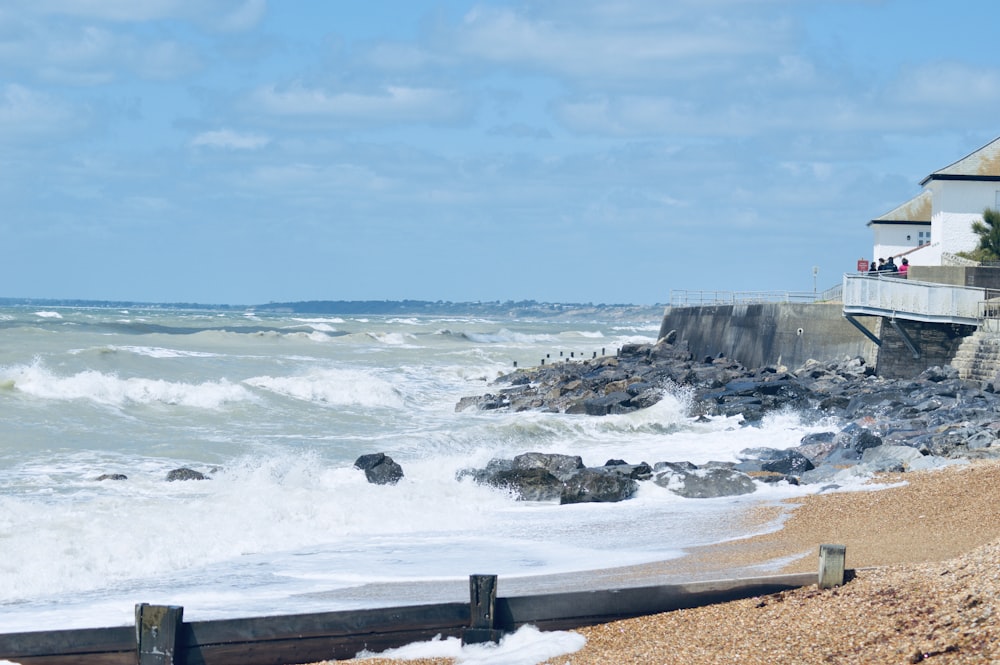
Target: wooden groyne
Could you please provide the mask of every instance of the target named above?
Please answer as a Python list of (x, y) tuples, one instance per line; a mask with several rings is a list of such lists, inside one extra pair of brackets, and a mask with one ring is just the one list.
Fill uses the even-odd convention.
[(815, 584), (822, 588), (842, 585), (854, 572), (844, 568), (845, 552), (842, 545), (821, 545), (819, 574), (794, 574), (692, 583), (496, 598), (496, 575), (470, 576), (470, 602), (222, 620), (184, 622), (182, 607), (136, 604), (134, 626), (0, 634), (0, 658), (26, 665), (284, 665), (353, 657), (362, 650), (377, 652), (436, 637), (461, 637), (464, 643), (497, 641), (503, 634), (529, 624), (543, 630), (565, 630), (617, 620), (771, 594)]

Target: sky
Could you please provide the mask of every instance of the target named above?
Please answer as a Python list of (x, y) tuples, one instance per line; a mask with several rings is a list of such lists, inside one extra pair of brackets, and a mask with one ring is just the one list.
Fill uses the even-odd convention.
[(1000, 5), (990, 0), (426, 0), (143, 0), (0, 0), (0, 236), (4, 249), (0, 297), (240, 304), (310, 300), (542, 301), (576, 303), (667, 303), (681, 291), (823, 292), (872, 253), (873, 237), (866, 223), (920, 194), (920, 180), (1000, 136)]

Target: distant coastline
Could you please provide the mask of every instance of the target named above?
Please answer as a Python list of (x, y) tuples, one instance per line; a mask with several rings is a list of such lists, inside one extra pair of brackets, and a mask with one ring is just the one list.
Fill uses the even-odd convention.
[(661, 321), (666, 304), (640, 305), (626, 304), (550, 303), (531, 300), (513, 301), (487, 301), (465, 302), (411, 300), (319, 300), (254, 304), (159, 303), (135, 301), (113, 301), (72, 299), (0, 298), (0, 306), (7, 307), (137, 308), (268, 312), (289, 314), (363, 315), (408, 316), (418, 315), (437, 316), (448, 315), (520, 318), (604, 318)]

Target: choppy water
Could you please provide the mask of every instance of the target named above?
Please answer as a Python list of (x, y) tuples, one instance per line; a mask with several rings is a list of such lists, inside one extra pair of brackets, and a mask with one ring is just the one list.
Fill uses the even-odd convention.
[[(683, 395), (670, 395), (648, 411), (602, 418), (533, 413), (455, 413), (459, 398), (484, 392), (497, 374), (563, 352), (587, 357), (632, 341), (654, 341), (659, 322), (490, 320), (467, 318), (332, 318), (173, 310), (0, 308), (0, 632), (131, 623), (135, 602), (184, 605), (186, 620), (343, 609), (385, 604), (383, 599), (365, 599), (364, 587), (376, 583), (463, 580), (470, 574), (539, 575), (628, 565), (682, 556), (684, 548), (734, 537), (730, 521), (718, 519), (753, 503), (802, 491), (779, 485), (736, 499), (685, 500), (647, 482), (627, 503), (562, 506), (514, 501), (502, 492), (456, 480), (457, 470), (528, 451), (579, 454), (589, 466), (617, 457), (631, 462), (735, 460), (737, 451), (750, 446), (789, 447), (815, 428), (789, 413), (746, 429), (732, 419), (698, 423), (687, 417)], [(401, 463), (406, 475), (396, 486), (371, 486), (352, 464), (360, 454), (382, 451)], [(167, 472), (182, 465), (212, 474), (210, 481), (164, 482)], [(95, 481), (108, 472), (126, 474), (128, 481)], [(352, 600), (338, 600), (335, 591), (354, 588)]]

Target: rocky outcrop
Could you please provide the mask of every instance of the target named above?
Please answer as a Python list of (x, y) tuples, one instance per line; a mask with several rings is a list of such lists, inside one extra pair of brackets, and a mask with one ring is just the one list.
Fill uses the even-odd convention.
[[(699, 467), (686, 462), (658, 462), (653, 468), (653, 483), (689, 498), (704, 498), (752, 492), (758, 482), (822, 483), (835, 484), (886, 471), (912, 471), (959, 463), (968, 458), (999, 457), (1000, 383), (961, 380), (954, 367), (931, 367), (913, 379), (883, 379), (859, 357), (824, 363), (811, 361), (792, 371), (780, 366), (748, 369), (724, 357), (695, 359), (667, 335), (655, 345), (625, 345), (617, 356), (520, 370), (497, 379), (494, 392), (461, 400), (456, 409), (536, 410), (598, 416), (625, 413), (655, 404), (668, 391), (683, 389), (691, 404), (689, 415), (694, 419), (718, 416), (740, 417), (744, 425), (753, 425), (770, 412), (787, 408), (832, 424), (830, 430), (807, 435), (798, 446), (787, 450), (764, 448), (744, 450), (737, 464)], [(530, 482), (505, 476), (502, 481), (522, 499), (540, 497), (571, 503), (573, 494), (566, 489), (568, 478), (584, 468), (578, 457), (556, 466), (529, 453), (532, 465), (545, 470)], [(602, 496), (626, 498), (634, 492), (626, 486), (603, 494), (592, 489), (577, 494), (581, 497)], [(496, 484), (485, 470), (469, 472), (481, 482)], [(595, 487), (607, 479), (595, 469), (587, 469)], [(648, 472), (630, 477), (636, 484), (651, 479)], [(527, 463), (508, 461), (505, 468), (511, 471)]]
[(655, 474), (653, 482), (680, 496), (687, 498), (714, 498), (747, 494), (756, 491), (756, 486), (751, 478), (746, 474), (736, 470), (722, 467), (683, 469), (669, 467)]
[(401, 466), (390, 457), (381, 452), (359, 456), (354, 463), (354, 467), (365, 472), (366, 477), (369, 483), (381, 485), (388, 485), (395, 484), (405, 476)]
[(166, 477), (167, 482), (194, 480), (207, 480), (211, 478), (200, 472), (186, 467), (183, 467), (171, 470)]

